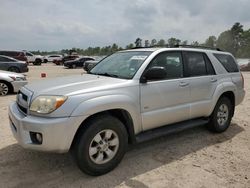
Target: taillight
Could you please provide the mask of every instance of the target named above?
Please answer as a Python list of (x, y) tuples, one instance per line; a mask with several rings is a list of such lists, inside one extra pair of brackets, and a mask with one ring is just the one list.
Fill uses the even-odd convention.
[(244, 78), (242, 73), (241, 72), (242, 84), (242, 88), (244, 88)]

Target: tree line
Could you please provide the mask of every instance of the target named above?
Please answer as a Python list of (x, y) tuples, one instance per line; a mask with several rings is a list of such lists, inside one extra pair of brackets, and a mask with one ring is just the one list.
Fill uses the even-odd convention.
[(158, 40), (154, 39), (150, 40), (146, 39), (144, 40), (138, 37), (134, 42), (129, 44), (124, 47), (118, 46), (115, 42), (114, 44), (102, 47), (89, 47), (85, 49), (80, 48), (64, 49), (60, 51), (51, 51), (50, 52), (44, 51), (33, 51), (33, 53), (42, 55), (60, 53), (65, 54), (69, 54), (75, 52), (81, 55), (95, 56), (104, 55), (108, 55), (120, 50), (127, 49), (131, 49), (137, 47), (150, 47), (161, 46), (172, 47), (176, 45), (186, 45), (201, 46), (205, 46), (213, 48), (219, 48), (224, 51), (228, 51), (238, 58), (250, 58), (250, 29), (244, 30), (243, 25), (238, 22), (236, 22), (231, 28), (221, 33), (220, 33), (218, 37), (214, 36), (209, 36), (204, 42), (192, 41), (190, 44), (187, 40), (183, 40), (176, 38), (172, 37), (166, 40), (162, 39)]

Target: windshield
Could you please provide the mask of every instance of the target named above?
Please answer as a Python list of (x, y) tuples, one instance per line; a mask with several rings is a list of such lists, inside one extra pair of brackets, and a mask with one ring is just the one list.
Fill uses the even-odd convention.
[(150, 51), (126, 51), (124, 52), (118, 52), (111, 55), (104, 59), (93, 68), (89, 73), (92, 74), (108, 76), (113, 77), (128, 79), (132, 79), (135, 74), (146, 59), (152, 52)]

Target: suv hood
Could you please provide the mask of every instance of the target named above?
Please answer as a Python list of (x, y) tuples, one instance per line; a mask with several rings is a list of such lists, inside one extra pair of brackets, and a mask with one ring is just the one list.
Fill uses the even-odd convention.
[(52, 79), (48, 79), (41, 81), (35, 82), (31, 84), (26, 85), (25, 87), (29, 90), (33, 92), (33, 97), (35, 97), (39, 95), (65, 95), (67, 96), (81, 94), (89, 92), (92, 92), (121, 87), (131, 82), (132, 80), (119, 79), (115, 78), (95, 75), (87, 74), (82, 74), (84, 75), (71, 76), (54, 78)]

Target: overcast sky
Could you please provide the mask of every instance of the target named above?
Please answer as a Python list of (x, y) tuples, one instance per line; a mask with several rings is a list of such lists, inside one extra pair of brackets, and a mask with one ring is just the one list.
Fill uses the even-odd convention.
[(134, 42), (137, 37), (150, 40), (154, 38), (158, 40), (162, 38), (166, 40), (171, 37), (175, 37), (183, 40), (187, 39), (189, 42), (196, 41), (203, 42), (210, 35), (218, 36), (223, 31), (230, 28), (235, 22), (239, 22), (244, 25), (244, 29), (250, 28), (250, 4), (249, 0), (148, 0), (39, 0), (1, 0), (0, 9), (0, 49), (52, 50), (57, 50), (75, 47), (81, 48), (110, 45), (115, 42), (121, 46)]

